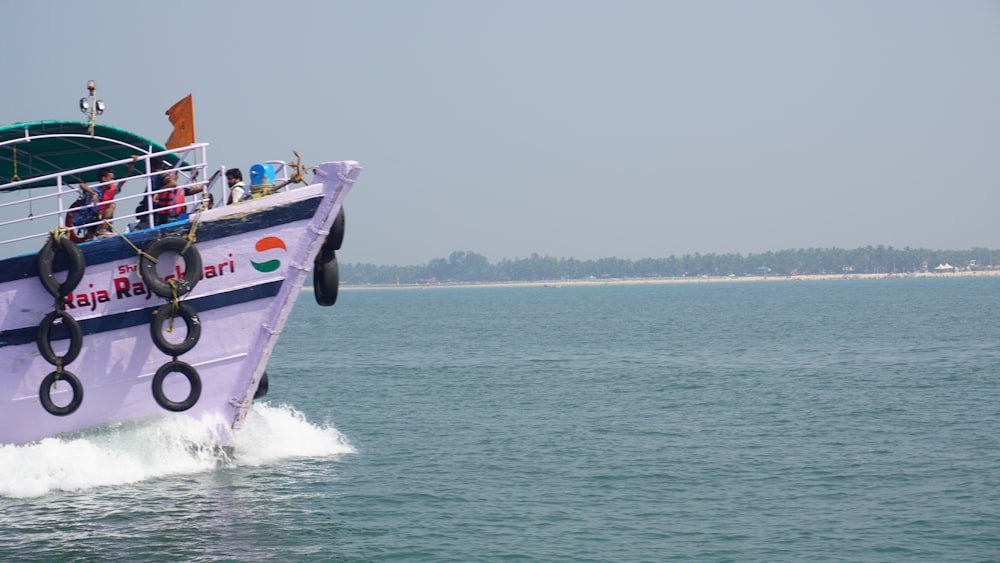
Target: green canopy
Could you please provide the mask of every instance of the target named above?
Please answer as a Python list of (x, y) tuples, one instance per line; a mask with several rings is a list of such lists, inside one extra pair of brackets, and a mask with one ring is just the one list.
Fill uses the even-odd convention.
[[(0, 127), (0, 192), (41, 186), (52, 182), (31, 183), (4, 187), (7, 183), (129, 158), (133, 155), (165, 151), (163, 145), (121, 129), (106, 125), (95, 124), (93, 134), (88, 131), (90, 124), (86, 122), (64, 121), (36, 121), (24, 123), (17, 123)], [(117, 176), (125, 174), (127, 165), (114, 168)], [(96, 182), (96, 172), (88, 174), (92, 177), (83, 179)]]

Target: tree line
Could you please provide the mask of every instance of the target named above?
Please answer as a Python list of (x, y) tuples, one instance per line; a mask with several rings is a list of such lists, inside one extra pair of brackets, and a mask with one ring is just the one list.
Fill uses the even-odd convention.
[(623, 259), (614, 257), (588, 260), (533, 255), (520, 259), (504, 259), (492, 265), (485, 256), (469, 251), (455, 251), (447, 258), (436, 258), (424, 265), (396, 266), (345, 263), (340, 265), (340, 281), (349, 284), (412, 284), (423, 283), (543, 281), (564, 279), (729, 276), (778, 276), (819, 274), (902, 273), (933, 271), (938, 265), (947, 264), (960, 270), (992, 269), (994, 251), (1000, 261), (1000, 250), (973, 248), (966, 250), (937, 250), (906, 248), (899, 249), (880, 245), (853, 249), (817, 248), (772, 251), (758, 254), (688, 254), (663, 258)]

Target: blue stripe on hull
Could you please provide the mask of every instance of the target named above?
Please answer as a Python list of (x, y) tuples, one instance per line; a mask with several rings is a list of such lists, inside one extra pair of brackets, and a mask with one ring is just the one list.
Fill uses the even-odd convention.
[[(201, 312), (230, 306), (261, 299), (277, 296), (283, 281), (276, 281), (212, 295), (184, 300), (183, 302), (193, 307), (197, 312)], [(109, 315), (78, 321), (84, 336), (99, 333), (149, 324), (155, 310), (161, 306), (168, 305), (168, 302), (161, 302), (154, 306), (142, 309)], [(0, 347), (25, 344), (36, 341), (37, 326), (33, 326), (0, 332)], [(67, 329), (61, 325), (54, 325), (51, 330), (51, 340), (56, 341), (70, 338)]]

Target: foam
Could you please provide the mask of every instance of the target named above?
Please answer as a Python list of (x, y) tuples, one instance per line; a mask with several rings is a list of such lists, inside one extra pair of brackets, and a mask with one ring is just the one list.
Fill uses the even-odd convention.
[(197, 420), (182, 416), (169, 416), (139, 423), (116, 425), (70, 437), (50, 438), (26, 446), (0, 445), (0, 496), (14, 498), (38, 497), (53, 491), (77, 491), (132, 483), (175, 475), (214, 471), (227, 467), (246, 465), (255, 466), (297, 457), (326, 457), (355, 452), (346, 437), (331, 426), (319, 426), (308, 422), (303, 414), (290, 406), (255, 403), (248, 415), (244, 427), (234, 436), (234, 453), (229, 457), (214, 446), (219, 443), (219, 428), (225, 427), (221, 419), (207, 418)]

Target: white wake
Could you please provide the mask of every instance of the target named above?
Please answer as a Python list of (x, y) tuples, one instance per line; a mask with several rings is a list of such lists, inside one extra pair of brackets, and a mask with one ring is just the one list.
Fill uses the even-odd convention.
[(334, 456), (356, 452), (346, 437), (331, 426), (321, 426), (309, 423), (300, 412), (289, 406), (255, 402), (235, 440), (233, 455), (224, 455), (214, 445), (218, 443), (217, 433), (222, 421), (215, 419), (196, 420), (185, 417), (171, 417), (143, 423), (115, 426), (69, 438), (52, 438), (27, 446), (0, 446), (0, 497), (24, 498), (41, 496), (51, 491), (78, 491), (98, 487), (119, 485), (168, 476), (217, 470), (221, 466), (251, 466), (272, 463), (285, 458)]

